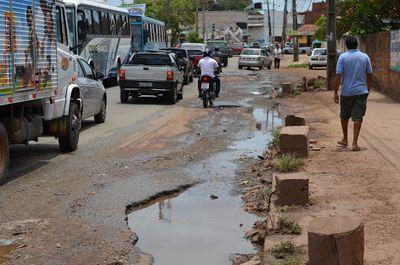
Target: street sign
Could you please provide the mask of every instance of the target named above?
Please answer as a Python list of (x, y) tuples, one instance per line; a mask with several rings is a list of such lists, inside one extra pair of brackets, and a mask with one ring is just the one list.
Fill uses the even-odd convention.
[(146, 4), (135, 4), (131, 6), (130, 6), (128, 10), (131, 15), (145, 15), (146, 11)]

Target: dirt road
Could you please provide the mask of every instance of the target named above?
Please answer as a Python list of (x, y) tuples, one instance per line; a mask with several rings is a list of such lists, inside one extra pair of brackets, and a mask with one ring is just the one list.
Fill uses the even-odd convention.
[[(207, 183), (206, 200), (210, 200), (210, 192), (218, 193), (221, 202), (235, 200), (233, 184), (237, 167), (236, 160), (243, 160), (245, 156), (254, 159), (266, 146), (270, 130), (279, 125), (276, 115), (265, 124), (264, 108), (269, 104), (265, 94), (274, 88), (274, 73), (266, 71), (237, 71), (236, 59), (232, 59), (228, 68), (224, 69), (222, 95), (217, 101), (215, 108), (204, 110), (197, 96), (196, 86), (192, 84), (185, 89), (184, 99), (175, 106), (165, 105), (158, 99), (143, 99), (123, 105), (118, 102), (119, 92), (117, 88), (108, 89), (109, 101), (107, 123), (99, 126), (90, 121), (85, 122), (78, 151), (72, 154), (60, 154), (53, 139), (43, 139), (37, 144), (13, 147), (11, 170), (14, 178), (0, 188), (0, 240), (12, 240), (9, 249), (0, 248), (0, 262), (7, 264), (150, 264), (154, 258), (134, 246), (138, 238), (127, 226), (127, 208), (170, 191), (179, 190), (199, 182)], [(246, 217), (247, 223), (238, 221), (231, 229), (234, 236), (240, 235), (238, 241), (242, 240), (244, 231), (256, 217)], [(243, 241), (237, 249), (247, 251), (253, 248)], [(263, 132), (257, 129), (257, 117), (262, 120)], [(229, 249), (224, 249), (223, 259), (233, 252)], [(235, 207), (241, 211), (239, 198)]]

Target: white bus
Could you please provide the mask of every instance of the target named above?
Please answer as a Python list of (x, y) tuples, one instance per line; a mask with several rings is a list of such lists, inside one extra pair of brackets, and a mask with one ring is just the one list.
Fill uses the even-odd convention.
[(129, 15), (127, 9), (115, 7), (102, 2), (86, 0), (64, 0), (66, 7), (67, 17), (71, 41), (70, 46), (72, 51), (87, 60), (95, 70), (104, 73), (106, 77), (103, 82), (106, 87), (117, 85), (119, 69), (125, 58), (129, 55), (130, 47), (130, 38)]

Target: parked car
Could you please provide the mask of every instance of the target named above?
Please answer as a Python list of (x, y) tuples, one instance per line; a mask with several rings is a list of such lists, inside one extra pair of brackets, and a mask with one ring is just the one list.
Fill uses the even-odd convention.
[(137, 97), (143, 95), (151, 95), (159, 97), (166, 97), (170, 104), (175, 104), (177, 100), (183, 98), (183, 84), (184, 80), (183, 75), (183, 69), (179, 64), (176, 56), (177, 55), (161, 51), (156, 52), (142, 52), (133, 54), (125, 64), (120, 68), (120, 95), (121, 103), (127, 103), (130, 96), (133, 97)]
[(234, 55), (240, 55), (245, 47), (244, 46), (242, 43), (233, 43), (231, 44), (231, 48), (232, 50)]
[(226, 41), (218, 40), (211, 40), (207, 42), (207, 48), (212, 51), (213, 51), (217, 46), (222, 54), (221, 60), (224, 67), (228, 66), (228, 59), (230, 55), (231, 50), (228, 43)]
[(191, 50), (201, 50), (203, 53), (206, 49), (206, 45), (202, 43), (185, 43), (181, 44), (181, 46), (182, 49)]
[(309, 60), (309, 69), (313, 69), (315, 67), (326, 67), (327, 65), (327, 49), (325, 48), (318, 48), (314, 49)]
[(81, 94), (83, 107), (82, 110), (82, 119), (93, 117), (96, 123), (104, 123), (106, 118), (107, 104), (107, 96), (106, 89), (104, 88), (102, 80), (105, 76), (103, 73), (98, 72), (96, 73), (90, 65), (82, 58), (78, 58), (78, 72), (77, 83), (81, 88), (82, 96)]
[(249, 49), (244, 49), (239, 59), (238, 64), (238, 68), (241, 69), (245, 67), (249, 68), (256, 67), (262, 70), (265, 65), (268, 69), (271, 69), (272, 65), (272, 61), (270, 57), (265, 51), (265, 50), (260, 49), (248, 48)]
[(160, 49), (168, 52), (175, 53), (178, 59), (179, 64), (183, 67), (184, 77), (184, 84), (187, 85), (192, 82), (194, 77), (193, 74), (193, 64), (188, 52), (186, 49), (170, 48), (163, 48), (165, 49)]
[(194, 76), (199, 76), (200, 74), (200, 70), (198, 66), (199, 61), (203, 58), (203, 52), (200, 50), (187, 50), (189, 54), (190, 60), (192, 61), (193, 67), (193, 72)]
[[(286, 54), (293, 54), (294, 52), (294, 46), (292, 45), (286, 45), (283, 50), (283, 53)], [(299, 51), (299, 54), (309, 54), (309, 53), (311, 49), (310, 47), (298, 47)]]

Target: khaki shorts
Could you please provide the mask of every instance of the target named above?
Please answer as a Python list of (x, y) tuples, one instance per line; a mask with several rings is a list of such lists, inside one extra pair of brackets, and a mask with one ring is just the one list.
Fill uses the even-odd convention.
[(350, 118), (354, 121), (363, 121), (363, 119), (366, 113), (367, 105), (367, 99), (369, 94), (361, 94), (363, 95), (347, 96), (341, 96), (340, 104), (341, 106), (341, 112), (340, 117), (343, 119), (350, 119)]

